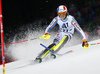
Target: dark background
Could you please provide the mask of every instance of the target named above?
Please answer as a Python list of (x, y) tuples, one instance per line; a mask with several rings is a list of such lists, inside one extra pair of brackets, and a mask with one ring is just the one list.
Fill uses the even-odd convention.
[(56, 12), (57, 7), (62, 4), (66, 5), (70, 5), (68, 4), (73, 3), (79, 6), (80, 3), (80, 6), (83, 2), (80, 1), (82, 0), (77, 1), (79, 2), (68, 0), (61, 0), (57, 1), (51, 0), (36, 0), (38, 1), (34, 0), (36, 1), (32, 0), (2, 0), (3, 2), (3, 14), (4, 18), (3, 16), (4, 21), (4, 25), (10, 25), (8, 26), (12, 25), (11, 26), (15, 25), (19, 25), (21, 23), (26, 23), (31, 22), (37, 19), (44, 18), (48, 18), (48, 14), (49, 16), (51, 12), (52, 13), (55, 9)]
[[(64, 4), (62, 5), (66, 5), (70, 14), (73, 15), (82, 27), (85, 26), (85, 28), (88, 22), (89, 22), (93, 24), (94, 23), (96, 24), (91, 26), (92, 30), (97, 28), (94, 27), (99, 25), (99, 23), (98, 19), (100, 19), (100, 1), (98, 0), (2, 0), (3, 17), (4, 33), (6, 34), (8, 33), (11, 37), (10, 33), (11, 35), (10, 31), (11, 32), (17, 33), (18, 32), (14, 30), (16, 30), (23, 26), (27, 26), (27, 23), (31, 23), (35, 21), (36, 20), (42, 19), (46, 19), (50, 21), (57, 15), (56, 12), (56, 10), (58, 6)], [(79, 14), (75, 14), (77, 13), (80, 12), (81, 16)], [(49, 21), (48, 23), (50, 23)], [(91, 29), (90, 30), (91, 32)]]

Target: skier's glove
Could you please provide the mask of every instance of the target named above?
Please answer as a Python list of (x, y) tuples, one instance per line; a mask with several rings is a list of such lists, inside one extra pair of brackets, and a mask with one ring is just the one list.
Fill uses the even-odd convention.
[(82, 43), (83, 48), (85, 46), (86, 47), (90, 46), (89, 45), (86, 39), (84, 39), (83, 38)]
[(51, 35), (48, 33), (46, 33), (41, 37), (40, 38), (46, 39), (50, 39)]

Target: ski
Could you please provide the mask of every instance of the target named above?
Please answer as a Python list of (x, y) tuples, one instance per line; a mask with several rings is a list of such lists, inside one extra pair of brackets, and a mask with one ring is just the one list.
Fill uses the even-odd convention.
[(62, 56), (69, 53), (73, 52), (73, 50), (70, 50), (62, 54), (59, 54), (54, 51), (53, 51), (44, 45), (43, 44), (39, 44), (51, 52), (56, 55)]

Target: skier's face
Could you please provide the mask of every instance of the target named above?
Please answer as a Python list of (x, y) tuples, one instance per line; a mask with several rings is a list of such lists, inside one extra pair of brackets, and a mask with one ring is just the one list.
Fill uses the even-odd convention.
[(63, 13), (58, 13), (58, 15), (59, 15), (61, 19), (65, 19), (66, 15), (66, 12), (61, 12)]
[(66, 15), (61, 14), (60, 18), (63, 20), (65, 19)]

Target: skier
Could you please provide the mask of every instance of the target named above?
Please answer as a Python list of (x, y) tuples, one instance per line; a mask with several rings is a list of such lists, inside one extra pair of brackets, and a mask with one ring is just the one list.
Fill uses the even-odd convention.
[[(54, 28), (57, 23), (59, 26), (59, 30), (55, 38), (54, 39), (53, 43), (47, 47), (54, 51), (56, 52), (60, 50), (59, 49), (64, 46), (66, 42), (70, 41), (74, 33), (74, 29), (76, 29), (80, 35), (82, 39), (82, 46), (88, 47), (88, 43), (86, 39), (85, 35), (83, 31), (73, 16), (69, 15), (68, 11), (66, 6), (62, 5), (61, 5), (57, 8), (57, 12), (58, 16), (54, 18), (47, 28), (46, 27), (45, 34), (41, 37), (44, 39), (49, 39), (51, 37), (50, 32), (52, 29), (53, 28)], [(37, 57), (36, 59), (38, 62), (42, 62), (42, 60), (50, 51), (46, 49), (40, 53)], [(50, 55), (54, 58), (57, 57), (53, 54)]]

